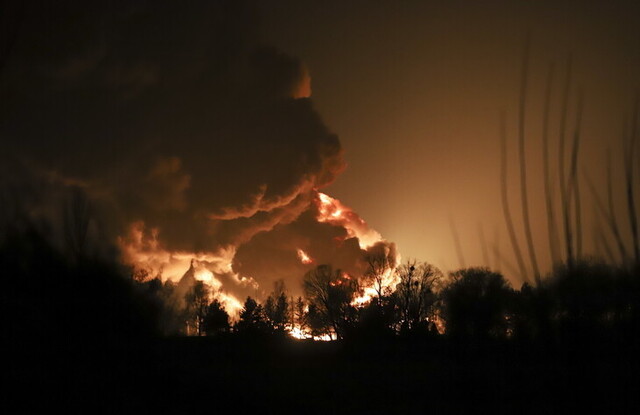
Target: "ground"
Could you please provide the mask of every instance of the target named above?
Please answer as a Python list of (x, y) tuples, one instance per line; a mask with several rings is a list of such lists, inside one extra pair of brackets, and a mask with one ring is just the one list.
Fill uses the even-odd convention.
[(329, 343), (274, 339), (169, 338), (131, 342), (75, 343), (34, 350), (27, 348), (12, 351), (14, 357), (6, 374), (12, 381), (3, 400), (4, 413), (24, 413), (56, 407), (70, 412), (95, 413), (293, 413), (316, 414), (459, 413), (478, 412), (511, 413), (558, 413), (602, 410), (608, 413), (630, 413), (639, 408), (638, 358), (630, 344), (611, 342), (565, 347), (512, 342), (485, 344), (459, 343), (444, 339), (371, 341)]

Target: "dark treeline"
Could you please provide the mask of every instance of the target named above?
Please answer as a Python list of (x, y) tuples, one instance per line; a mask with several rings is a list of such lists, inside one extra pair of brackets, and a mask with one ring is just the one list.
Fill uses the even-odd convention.
[[(237, 320), (233, 322), (220, 300), (212, 299), (211, 289), (201, 281), (192, 280), (188, 288), (181, 287), (188, 278), (176, 283), (155, 279), (133, 278), (133, 287), (159, 306), (159, 326), (163, 334), (174, 335), (218, 336), (234, 334), (245, 337), (293, 336), (303, 339), (366, 340), (391, 337), (422, 338), (443, 338), (480, 344), (489, 341), (560, 342), (578, 338), (630, 340), (635, 339), (640, 320), (640, 282), (637, 269), (610, 265), (594, 259), (581, 261), (570, 266), (559, 265), (537, 286), (524, 285), (516, 291), (502, 274), (483, 267), (464, 268), (445, 275), (437, 268), (428, 263), (409, 261), (394, 269), (370, 267), (366, 275), (358, 279), (328, 265), (319, 265), (303, 277), (304, 297), (290, 297), (283, 281), (277, 281), (268, 297), (261, 303), (255, 298), (247, 298)], [(363, 286), (371, 287), (372, 282), (377, 284), (374, 295), (364, 296)], [(394, 283), (385, 284), (382, 274), (395, 274)]]
[[(1, 404), (9, 413), (56, 407), (81, 411), (150, 413), (160, 409), (194, 413), (241, 408), (267, 414), (304, 410), (309, 413), (373, 413), (439, 411), (467, 411), (473, 408), (491, 408), (500, 412), (552, 412), (591, 406), (623, 411), (636, 408), (639, 332), (640, 282), (637, 268), (619, 267), (583, 260), (570, 267), (559, 266), (538, 286), (513, 289), (501, 274), (485, 268), (465, 268), (446, 275), (427, 263), (409, 262), (397, 267), (398, 284), (388, 288), (381, 279), (369, 302), (356, 306), (352, 299), (362, 295), (362, 286), (378, 278), (369, 272), (361, 282), (327, 265), (318, 266), (303, 277), (305, 297), (292, 298), (280, 282), (263, 302), (248, 297), (236, 322), (231, 320), (219, 301), (212, 301), (206, 285), (196, 282), (183, 292), (181, 306), (176, 303), (178, 284), (168, 284), (152, 278), (132, 277), (131, 270), (115, 262), (54, 248), (40, 232), (23, 227), (5, 232), (0, 246), (2, 343), (7, 346), (2, 377), (18, 392), (30, 391), (37, 399), (22, 401), (17, 393), (6, 393)], [(318, 342), (290, 338), (290, 330), (308, 333), (302, 337), (330, 336), (342, 341)]]

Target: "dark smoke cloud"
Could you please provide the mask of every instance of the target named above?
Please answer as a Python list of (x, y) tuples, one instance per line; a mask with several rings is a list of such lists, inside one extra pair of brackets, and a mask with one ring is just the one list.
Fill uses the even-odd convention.
[[(17, 47), (4, 74), (2, 130), (6, 150), (33, 161), (43, 170), (69, 179), (82, 180), (114, 201), (126, 221), (139, 218), (161, 227), (171, 244), (186, 245), (194, 233), (212, 218), (227, 219), (252, 216), (289, 205), (302, 192), (329, 184), (342, 167), (339, 139), (325, 127), (308, 100), (291, 98), (307, 72), (299, 61), (257, 43), (253, 17), (240, 2), (204, 2), (187, 6), (170, 2), (149, 4), (124, 2), (120, 5), (88, 8), (86, 4), (30, 5), (18, 36)], [(203, 243), (215, 242), (206, 237)]]
[[(234, 259), (234, 269), (244, 275), (248, 275), (260, 281), (275, 281), (279, 279), (285, 279), (292, 293), (302, 294), (302, 278), (290, 278), (290, 276), (301, 276), (311, 269), (320, 264), (332, 264), (336, 269), (340, 269), (353, 275), (363, 275), (365, 265), (362, 261), (365, 251), (360, 248), (357, 238), (350, 238), (344, 228), (326, 223), (316, 221), (317, 210), (313, 207), (298, 217), (295, 221), (288, 224), (280, 224), (271, 231), (258, 234), (250, 241), (239, 248)], [(302, 249), (314, 261), (308, 264), (303, 264), (297, 254), (297, 249)]]
[[(259, 43), (255, 16), (245, 2), (125, 2), (96, 5), (85, 2), (31, 2), (24, 7), (24, 19), (17, 29), (17, 40), (0, 77), (2, 151), (15, 167), (3, 168), (3, 196), (25, 202), (30, 215), (57, 205), (55, 194), (65, 200), (73, 189), (80, 189), (91, 201), (103, 236), (112, 242), (126, 234), (132, 223), (144, 223), (136, 237), (143, 238), (147, 247), (159, 245), (166, 251), (215, 252), (220, 249), (239, 249), (233, 269), (263, 282), (302, 275), (307, 268), (296, 258), (296, 248), (309, 249), (319, 262), (330, 262), (350, 272), (361, 272), (358, 258), (363, 254), (356, 239), (345, 239), (345, 229), (316, 221), (317, 212), (310, 208), (316, 190), (330, 184), (344, 167), (339, 140), (323, 123), (308, 97), (310, 86), (307, 68), (298, 60)], [(40, 216), (58, 224), (61, 213), (52, 211)], [(219, 271), (219, 280), (233, 279), (233, 273)], [(19, 189), (18, 194), (9, 193), (10, 188)]]

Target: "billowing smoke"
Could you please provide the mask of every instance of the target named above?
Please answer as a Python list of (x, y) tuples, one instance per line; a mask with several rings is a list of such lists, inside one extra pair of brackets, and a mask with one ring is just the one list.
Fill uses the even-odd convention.
[(293, 294), (301, 293), (300, 280), (306, 269), (327, 262), (352, 274), (363, 274), (367, 250), (388, 250), (395, 255), (395, 249), (345, 206), (318, 191), (333, 182), (345, 165), (338, 137), (324, 124), (310, 102), (311, 84), (308, 68), (297, 59), (260, 44), (253, 15), (243, 2), (198, 2), (188, 5), (154, 1), (113, 3), (97, 6), (74, 2), (29, 4), (0, 78), (2, 103), (0, 130), (6, 162), (2, 180), (4, 198), (14, 198), (9, 189), (24, 189), (27, 181), (36, 196), (26, 200), (20, 193), (23, 213), (58, 224), (60, 238), (71, 222), (86, 224), (88, 239), (106, 241), (117, 245), (122, 260), (155, 276), (177, 281), (186, 274), (209, 283), (228, 307), (235, 310), (246, 295), (263, 296), (277, 279), (284, 279)]

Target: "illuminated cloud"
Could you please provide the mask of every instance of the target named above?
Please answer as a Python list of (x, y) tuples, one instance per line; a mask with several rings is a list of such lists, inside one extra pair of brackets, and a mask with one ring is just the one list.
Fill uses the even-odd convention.
[[(246, 295), (263, 296), (276, 279), (284, 278), (293, 293), (300, 293), (300, 277), (315, 263), (332, 263), (350, 273), (363, 273), (362, 254), (382, 238), (353, 212), (317, 190), (331, 184), (345, 167), (339, 138), (325, 125), (310, 101), (311, 81), (307, 67), (296, 58), (261, 44), (254, 32), (251, 13), (238, 2), (205, 3), (183, 8), (178, 16), (170, 3), (146, 7), (136, 4), (92, 6), (76, 9), (34, 9), (21, 42), (7, 67), (3, 97), (11, 97), (12, 107), (0, 129), (11, 155), (26, 166), (24, 173), (10, 172), (12, 179), (33, 183), (37, 196), (26, 210), (33, 214), (47, 210), (46, 221), (60, 222), (60, 213), (54, 209), (80, 189), (90, 201), (92, 219), (102, 232), (93, 236), (117, 244), (123, 261), (158, 277), (176, 282), (202, 280), (214, 288), (214, 295), (236, 311)], [(64, 242), (62, 225), (58, 223), (57, 239)], [(299, 260), (300, 249), (309, 260)]]

